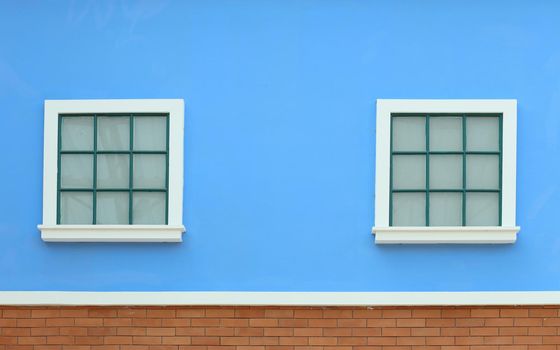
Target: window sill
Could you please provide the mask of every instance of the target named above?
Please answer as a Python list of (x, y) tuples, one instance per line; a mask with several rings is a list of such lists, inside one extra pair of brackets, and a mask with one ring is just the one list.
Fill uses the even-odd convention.
[(180, 225), (39, 225), (38, 227), (41, 232), (41, 237), (43, 241), (50, 242), (182, 242), (182, 234), (185, 230), (184, 226)]
[(508, 244), (515, 243), (520, 227), (476, 227), (376, 227), (372, 228), (372, 232), (375, 236), (375, 243), (378, 244)]

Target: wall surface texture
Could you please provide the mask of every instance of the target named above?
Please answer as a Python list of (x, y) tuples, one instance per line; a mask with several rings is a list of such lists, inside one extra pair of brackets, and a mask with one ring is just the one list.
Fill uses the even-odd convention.
[(560, 316), (558, 307), (454, 308), (274, 308), (265, 307), (245, 308), (226, 307), (198, 308), (173, 307), (159, 308), (127, 308), (58, 307), (54, 308), (0, 308), (0, 350), (382, 350), (556, 350), (560, 348)]
[[(262, 1), (0, 1), (0, 183), (0, 290), (165, 291), (497, 291), (560, 290), (560, 239), (556, 221), (560, 207), (560, 65), (560, 1), (357, 1), (310, 0)], [(519, 100), (517, 223), (522, 228), (516, 244), (496, 246), (375, 246), (370, 231), (374, 223), (375, 101), (379, 98), (511, 98)], [(43, 103), (44, 99), (183, 98), (185, 102), (185, 137), (184, 242), (179, 244), (77, 244), (42, 242), (36, 226), (41, 223), (42, 195)], [(51, 334), (35, 334), (32, 327), (21, 336), (2, 335), (3, 341), (49, 342)], [(439, 324), (433, 333), (455, 344), (462, 335), (447, 337)], [(34, 322), (52, 329), (57, 337), (62, 327), (44, 320)], [(476, 340), (501, 336), (499, 325)], [(66, 309), (31, 311), (51, 316)], [(521, 337), (535, 336), (537, 343), (549, 335), (532, 335), (528, 329)], [(97, 310), (78, 309), (76, 315), (95, 314)], [(97, 336), (79, 327), (79, 336)], [(111, 309), (110, 315), (137, 311)], [(13, 322), (6, 308), (3, 322)], [(99, 317), (95, 326), (102, 326), (105, 318)], [(509, 345), (517, 335), (507, 334)], [(389, 336), (387, 341), (397, 344), (397, 338)], [(333, 335), (335, 344), (345, 344)]]

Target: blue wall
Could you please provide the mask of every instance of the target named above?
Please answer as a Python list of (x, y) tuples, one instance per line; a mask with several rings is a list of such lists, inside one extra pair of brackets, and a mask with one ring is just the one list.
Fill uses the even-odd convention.
[[(0, 184), (0, 290), (282, 290), (299, 291), (485, 290), (560, 290), (560, 236), (557, 223), (560, 207), (560, 2), (554, 1), (287, 1), (0, 1)], [(517, 223), (522, 227), (517, 244), (498, 246), (375, 246), (370, 231), (374, 221), (375, 103), (376, 98), (518, 98), (519, 104)], [(42, 193), (43, 99), (76, 99), (80, 98), (184, 98), (186, 105), (184, 222), (188, 230), (182, 244), (87, 244), (43, 243), (35, 226), (41, 222)]]

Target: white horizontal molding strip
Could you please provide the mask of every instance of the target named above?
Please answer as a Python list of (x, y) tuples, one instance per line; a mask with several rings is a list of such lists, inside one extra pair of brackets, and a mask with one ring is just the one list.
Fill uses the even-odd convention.
[(182, 234), (185, 230), (184, 226), (180, 225), (39, 225), (38, 227), (41, 232), (41, 238), (47, 242), (182, 242)]
[(432, 306), (483, 305), (560, 305), (560, 291), (490, 292), (79, 292), (57, 291), (0, 291), (0, 305), (121, 305), (125, 306), (140, 305), (239, 305), (302, 306)]
[(372, 228), (372, 233), (376, 235), (375, 243), (378, 244), (504, 244), (515, 243), (520, 227), (507, 227), (499, 226), (485, 227), (465, 226), (463, 227), (376, 227)]

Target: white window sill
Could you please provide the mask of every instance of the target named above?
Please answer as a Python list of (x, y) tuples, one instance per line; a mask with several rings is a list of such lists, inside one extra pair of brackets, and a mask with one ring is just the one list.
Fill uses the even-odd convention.
[(180, 225), (39, 225), (38, 227), (41, 232), (41, 237), (43, 241), (50, 242), (182, 242), (182, 234), (185, 230), (184, 226)]
[(470, 227), (376, 227), (372, 228), (372, 232), (375, 236), (375, 243), (378, 244), (508, 244), (515, 243), (520, 227), (475, 227)]

